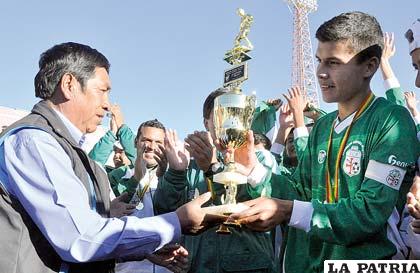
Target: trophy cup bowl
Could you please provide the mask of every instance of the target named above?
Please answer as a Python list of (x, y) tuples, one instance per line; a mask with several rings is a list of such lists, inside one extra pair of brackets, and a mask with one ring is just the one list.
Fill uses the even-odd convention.
[[(225, 170), (213, 176), (213, 181), (219, 183), (224, 184), (226, 191), (225, 198), (223, 201), (223, 215), (229, 215), (237, 211), (236, 197), (238, 185), (247, 183), (247, 177), (237, 172), (234, 160), (234, 150), (246, 143), (247, 133), (250, 128), (255, 108), (256, 99), (254, 95), (250, 96), (243, 94), (238, 90), (232, 90), (216, 98), (214, 104), (214, 112), (213, 118), (216, 136), (222, 147), (231, 151), (231, 157), (225, 161), (226, 166)], [(232, 225), (239, 226), (238, 222), (225, 222), (224, 225)], [(227, 233), (229, 232), (223, 231), (218, 230), (222, 233)]]

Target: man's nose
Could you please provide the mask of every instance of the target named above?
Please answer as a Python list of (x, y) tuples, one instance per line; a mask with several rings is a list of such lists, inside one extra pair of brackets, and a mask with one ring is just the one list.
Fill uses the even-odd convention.
[(319, 64), (318, 65), (316, 71), (318, 79), (324, 79), (328, 78), (328, 73), (327, 75), (326, 71), (321, 63)]
[(148, 144), (148, 148), (152, 150), (157, 150), (158, 146), (157, 142), (153, 141)]
[(110, 103), (108, 94), (107, 93), (104, 95), (104, 99), (102, 104), (102, 108), (106, 111), (110, 111), (111, 109), (111, 105)]

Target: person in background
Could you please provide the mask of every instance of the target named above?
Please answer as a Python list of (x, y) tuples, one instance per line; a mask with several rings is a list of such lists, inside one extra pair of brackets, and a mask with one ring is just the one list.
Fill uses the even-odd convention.
[[(204, 192), (212, 192), (212, 204), (217, 205), (222, 205), (226, 191), (223, 185), (213, 182), (213, 175), (224, 170), (223, 155), (217, 152), (215, 145), (216, 138), (213, 117), (214, 102), (215, 98), (225, 93), (227, 89), (217, 89), (208, 95), (203, 105), (203, 122), (207, 131), (197, 131), (188, 135), (185, 141), (185, 146), (177, 140), (175, 132), (167, 132), (167, 140), (165, 140), (165, 151), (169, 167), (167, 171), (159, 182), (154, 199), (154, 206), (158, 213), (165, 213), (175, 210), (180, 206)], [(184, 246), (189, 250), (189, 258), (190, 272), (210, 273), (235, 272), (276, 272), (275, 262), (271, 236), (269, 232), (256, 232), (245, 229), (231, 228), (232, 235), (216, 234), (217, 226), (205, 231), (197, 236), (185, 236)], [(265, 171), (272, 171), (269, 160), (259, 151), (258, 158), (259, 162), (255, 168), (253, 173), (248, 176), (247, 183), (237, 186), (237, 201), (243, 201), (271, 193), (268, 183), (264, 184), (259, 183)], [(184, 147), (189, 152), (185, 153)]]
[[(113, 104), (110, 108), (111, 117), (110, 122), (110, 129), (95, 145), (89, 153), (89, 157), (97, 162), (109, 173), (113, 170), (122, 166), (133, 166), (136, 159), (136, 150), (134, 144), (135, 136), (132, 131), (124, 122), (123, 114), (119, 105)], [(106, 163), (114, 150), (113, 162), (114, 166), (107, 166)]]
[[(407, 195), (407, 207), (409, 215), (411, 216), (404, 219), (408, 225), (407, 230), (408, 235), (406, 242), (411, 249), (411, 258), (416, 259), (420, 259), (420, 173), (417, 172), (412, 185), (410, 191)], [(409, 43), (409, 51), (412, 61), (413, 66), (417, 72), (415, 83), (416, 87), (420, 88), (420, 70), (419, 72), (420, 64), (420, 19), (417, 19), (409, 29), (405, 35)], [(407, 102), (407, 107), (410, 111), (413, 118), (415, 119), (417, 128), (417, 137), (420, 142), (419, 123), (419, 114), (418, 114), (416, 97), (414, 92), (406, 92), (405, 95)], [(420, 152), (417, 148), (417, 158), (418, 156), (417, 170), (420, 166)]]
[(254, 133), (255, 145), (257, 150), (268, 150), (268, 152), (271, 148), (271, 142), (268, 137), (263, 134), (258, 133)]
[[(117, 197), (124, 198), (129, 205), (126, 207), (125, 214), (134, 216), (141, 218), (154, 216), (153, 198), (159, 179), (166, 170), (167, 164), (164, 152), (164, 141), (166, 129), (162, 123), (156, 119), (143, 122), (139, 127), (134, 141), (137, 151), (136, 159), (134, 168), (123, 166), (114, 170), (108, 174), (112, 189)], [(144, 272), (163, 273), (169, 272), (166, 268), (155, 265), (149, 261), (138, 261), (119, 263), (116, 266), (116, 273)]]

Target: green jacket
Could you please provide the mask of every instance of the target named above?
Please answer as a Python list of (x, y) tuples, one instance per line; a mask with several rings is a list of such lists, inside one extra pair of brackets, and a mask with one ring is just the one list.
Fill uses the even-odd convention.
[[(97, 162), (102, 166), (105, 167), (105, 164), (113, 150), (113, 146), (116, 141), (119, 140), (128, 158), (131, 162), (133, 166), (136, 159), (136, 148), (134, 142), (135, 136), (131, 130), (127, 125), (123, 124), (118, 131), (116, 137), (113, 132), (109, 130), (95, 145), (89, 153), (89, 157)], [(107, 169), (108, 172), (112, 171), (112, 169)]]
[(385, 94), (386, 94), (386, 99), (391, 102), (398, 105), (405, 106), (405, 98), (401, 88), (399, 87), (395, 87), (387, 90)]
[(115, 169), (108, 173), (108, 177), (111, 185), (111, 187), (116, 197), (117, 196), (118, 196), (125, 192), (129, 194), (130, 201), (132, 197), (136, 190), (138, 183), (132, 176), (125, 178), (124, 177), (130, 168), (129, 166), (123, 166), (116, 169)]
[[(276, 264), (273, 251), (272, 240), (269, 232), (254, 232), (245, 228), (231, 228), (232, 234), (228, 235), (216, 234), (217, 227), (213, 227), (196, 236), (184, 236), (184, 244), (189, 252), (190, 272), (211, 273), (234, 272), (276, 272)], [(155, 211), (159, 214), (173, 211), (193, 198), (196, 188), (201, 194), (208, 191), (208, 185), (203, 173), (199, 168), (194, 160), (191, 160), (189, 167), (186, 171), (177, 171), (169, 169), (160, 180), (154, 196), (154, 205)], [(247, 184), (238, 186), (237, 202), (249, 200), (253, 197), (257, 197), (269, 183), (263, 183), (254, 188)], [(214, 205), (221, 205), (220, 197), (226, 192), (222, 184), (210, 182), (212, 186), (215, 196)], [(265, 155), (257, 151), (257, 156), (260, 160), (264, 160)], [(271, 192), (271, 188), (266, 190), (266, 194)], [(269, 164), (264, 166), (268, 168)]]
[(251, 126), (251, 129), (256, 133), (266, 134), (275, 127), (275, 125), (277, 118), (276, 110), (274, 106), (271, 106), (264, 102), (261, 102), (261, 103), (255, 110)]
[[(405, 98), (401, 88), (399, 87), (394, 87), (396, 88), (391, 88), (386, 91), (386, 99), (398, 105), (405, 106)], [(417, 123), (417, 121), (415, 121), (416, 125), (416, 130), (418, 137), (417, 137), (420, 141), (420, 123)]]

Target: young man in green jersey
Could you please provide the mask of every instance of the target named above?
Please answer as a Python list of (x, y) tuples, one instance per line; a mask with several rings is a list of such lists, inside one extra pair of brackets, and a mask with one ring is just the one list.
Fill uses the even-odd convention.
[[(291, 179), (285, 176), (268, 173), (266, 179), (271, 179), (273, 189), (272, 196), (277, 198), (262, 198), (246, 202), (251, 208), (241, 213), (232, 215), (233, 219), (239, 219), (250, 228), (257, 230), (267, 230), (280, 223), (286, 223), (290, 226), (284, 258), (283, 265), (285, 272), (323, 272), (323, 261), (330, 259), (389, 259), (399, 253), (403, 252), (401, 240), (396, 226), (411, 182), (419, 144), (415, 136), (415, 126), (407, 110), (373, 94), (370, 87), (370, 81), (379, 66), (383, 44), (383, 35), (379, 24), (373, 16), (360, 12), (352, 12), (338, 15), (320, 26), (316, 34), (319, 43), (316, 55), (318, 62), (317, 74), (324, 101), (329, 103), (338, 102), (338, 110), (319, 119), (310, 134), (307, 147)], [(247, 148), (238, 159), (244, 166), (243, 170), (251, 171), (256, 161), (253, 151), (252, 136), (250, 133)]]

